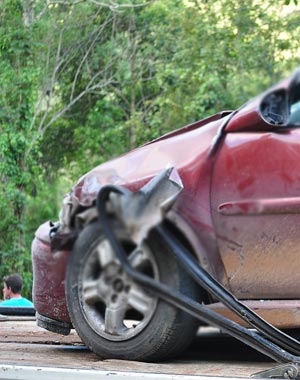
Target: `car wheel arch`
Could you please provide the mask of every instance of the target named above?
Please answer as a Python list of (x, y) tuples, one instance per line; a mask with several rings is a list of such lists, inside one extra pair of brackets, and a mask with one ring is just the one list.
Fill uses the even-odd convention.
[[(205, 237), (195, 233), (192, 227), (177, 213), (172, 210), (168, 214), (164, 222), (170, 230), (172, 230), (183, 246), (188, 249), (194, 258), (198, 261), (200, 266), (201, 266), (215, 277), (219, 281), (220, 281), (225, 285), (227, 285), (227, 277), (216, 246), (215, 244), (216, 240), (215, 238), (207, 235)], [(97, 219), (97, 211), (94, 203), (91, 207), (86, 209), (75, 215), (76, 224), (76, 228), (79, 233), (89, 224), (93, 222)], [(200, 289), (203, 300), (209, 300), (208, 294), (202, 289)]]
[(221, 282), (224, 286), (229, 287), (228, 278), (222, 261), (219, 252), (215, 235), (203, 232), (203, 234), (196, 233), (194, 229), (178, 214), (171, 210), (168, 215), (166, 221), (168, 226), (175, 234), (175, 235), (186, 248), (190, 251), (194, 258), (198, 261), (200, 266), (210, 273), (217, 281)]

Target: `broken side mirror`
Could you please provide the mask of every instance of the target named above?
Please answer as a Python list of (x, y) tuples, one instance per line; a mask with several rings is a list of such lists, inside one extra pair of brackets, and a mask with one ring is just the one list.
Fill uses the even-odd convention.
[(265, 122), (273, 126), (286, 127), (288, 123), (289, 117), (289, 100), (287, 91), (284, 89), (277, 89), (267, 94), (263, 99), (260, 105), (260, 112), (261, 116)]
[(288, 87), (277, 88), (267, 94), (262, 100), (260, 106), (260, 114), (264, 121), (270, 125), (277, 127), (300, 127), (300, 71), (297, 69), (294, 73), (289, 83)]

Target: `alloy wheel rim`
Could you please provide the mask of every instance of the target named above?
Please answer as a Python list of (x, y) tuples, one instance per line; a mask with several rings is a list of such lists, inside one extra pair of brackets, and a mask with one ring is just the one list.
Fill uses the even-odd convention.
[[(156, 309), (158, 300), (137, 284), (124, 272), (120, 263), (110, 245), (107, 239), (99, 241), (91, 250), (83, 264), (80, 273), (79, 289), (80, 303), (85, 319), (92, 329), (99, 335), (106, 339), (113, 341), (122, 341), (130, 339), (136, 336), (148, 325), (154, 314)], [(152, 252), (148, 245), (144, 244), (140, 247), (134, 247), (132, 243), (124, 240), (122, 244), (126, 252), (128, 252), (128, 259), (132, 267), (140, 272), (153, 278), (159, 281), (159, 273), (157, 264)]]

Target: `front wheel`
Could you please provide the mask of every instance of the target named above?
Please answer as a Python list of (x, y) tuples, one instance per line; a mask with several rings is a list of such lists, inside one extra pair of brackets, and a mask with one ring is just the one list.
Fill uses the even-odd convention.
[[(113, 358), (144, 361), (159, 360), (175, 355), (187, 347), (195, 335), (198, 324), (194, 318), (180, 310), (155, 297), (133, 281), (123, 270), (121, 265), (104, 234), (98, 222), (93, 222), (82, 231), (75, 243), (68, 267), (66, 283), (66, 294), (69, 313), (74, 327), (85, 344), (93, 351), (102, 358)], [(166, 284), (192, 298), (197, 299), (197, 286), (177, 264), (159, 237), (153, 232), (141, 247), (136, 248), (120, 227), (115, 225), (114, 230), (116, 236), (128, 254), (128, 259), (133, 267), (142, 273)]]

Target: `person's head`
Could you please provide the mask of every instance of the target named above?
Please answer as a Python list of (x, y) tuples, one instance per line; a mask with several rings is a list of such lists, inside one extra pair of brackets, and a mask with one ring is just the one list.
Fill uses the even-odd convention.
[(16, 296), (20, 296), (22, 291), (23, 281), (22, 277), (18, 274), (14, 274), (9, 276), (4, 277), (4, 284), (3, 293), (4, 299), (8, 299), (13, 298)]

